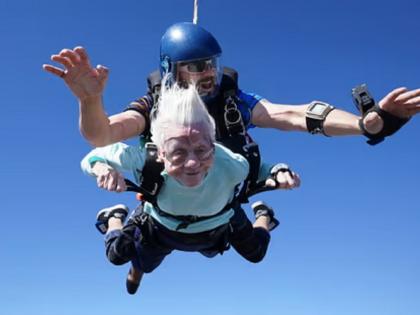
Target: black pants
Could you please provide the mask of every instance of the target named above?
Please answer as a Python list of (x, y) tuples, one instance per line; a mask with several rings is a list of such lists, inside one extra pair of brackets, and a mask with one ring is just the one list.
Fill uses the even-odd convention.
[(134, 267), (147, 273), (152, 271), (161, 264), (165, 257), (174, 250), (191, 251), (197, 251), (208, 257), (212, 257), (221, 252), (230, 244), (240, 255), (249, 261), (256, 263), (261, 261), (264, 257), (266, 253), (270, 239), (269, 233), (264, 228), (254, 228), (242, 208), (237, 208), (229, 223), (212, 230), (200, 233), (183, 233), (172, 231), (166, 228), (147, 215), (143, 214), (140, 216), (145, 219), (140, 228), (130, 219), (122, 230), (115, 230), (108, 233), (105, 238), (106, 252), (108, 258), (113, 264), (120, 265), (132, 260)]

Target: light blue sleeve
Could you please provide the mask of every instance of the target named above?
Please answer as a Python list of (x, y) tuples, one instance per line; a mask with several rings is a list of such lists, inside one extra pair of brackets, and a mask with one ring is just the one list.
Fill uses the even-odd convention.
[(137, 147), (129, 146), (123, 143), (116, 143), (104, 147), (96, 148), (87, 154), (81, 161), (81, 167), (84, 173), (89, 175), (93, 175), (92, 168), (95, 162), (99, 161), (109, 165), (121, 173), (128, 172), (135, 174), (137, 180), (138, 171), (141, 171), (145, 162), (145, 151)]

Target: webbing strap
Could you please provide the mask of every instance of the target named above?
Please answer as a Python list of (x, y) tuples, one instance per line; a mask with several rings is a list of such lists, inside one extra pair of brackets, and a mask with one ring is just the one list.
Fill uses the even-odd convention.
[(146, 143), (145, 147), (146, 149), (146, 159), (145, 164), (142, 170), (142, 175), (138, 186), (129, 180), (125, 179), (128, 191), (133, 191), (142, 194), (144, 200), (156, 205), (157, 196), (163, 184), (164, 179), (161, 174), (164, 168), (164, 164), (158, 161), (157, 157), (158, 152), (156, 144), (150, 143)]
[(235, 207), (239, 205), (238, 201), (236, 198), (230, 202), (221, 210), (215, 214), (208, 216), (185, 215), (174, 215), (169, 213), (162, 210), (158, 207), (156, 205), (155, 209), (158, 213), (160, 215), (166, 217), (168, 217), (181, 221), (176, 228), (177, 231), (181, 229), (183, 229), (187, 228), (190, 224), (198, 222), (217, 217), (230, 210), (231, 209), (235, 209)]

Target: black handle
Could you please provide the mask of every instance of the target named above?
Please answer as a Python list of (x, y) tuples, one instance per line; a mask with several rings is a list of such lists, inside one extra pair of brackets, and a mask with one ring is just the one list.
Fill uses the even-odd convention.
[(268, 186), (264, 183), (266, 182), (259, 182), (247, 192), (247, 196), (248, 198), (256, 194), (268, 191), (276, 190), (278, 188), (277, 185), (273, 186)]
[(139, 186), (138, 186), (133, 182), (128, 179), (124, 179), (125, 183), (127, 188), (126, 191), (137, 192), (137, 193), (141, 193), (140, 188)]

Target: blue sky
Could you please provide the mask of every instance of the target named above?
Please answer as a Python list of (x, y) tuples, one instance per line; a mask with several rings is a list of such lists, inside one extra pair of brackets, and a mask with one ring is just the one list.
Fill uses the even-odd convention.
[[(194, 253), (174, 253), (152, 274), (145, 276), (138, 294), (132, 297), (125, 293), (124, 281), (128, 266), (116, 267), (106, 261), (101, 235), (94, 229), (95, 213), (102, 207), (123, 202), (133, 208), (136, 202), (133, 195), (108, 193), (97, 189), (94, 181), (81, 173), (78, 161), (91, 149), (78, 132), (78, 104), (63, 82), (43, 71), (41, 67), (51, 55), (66, 47), (85, 46), (95, 64), (105, 64), (111, 71), (104, 98), (108, 114), (118, 113), (133, 99), (145, 93), (145, 76), (157, 67), (160, 37), (171, 23), (192, 20), (192, 0), (128, 1), (57, 1), (1, 0), (0, 5), (0, 65), (0, 97), (2, 110), (0, 163), (2, 214), (0, 253), (0, 313), (11, 315), (121, 314), (130, 312), (164, 314), (286, 314), (290, 315), (345, 314), (415, 315), (420, 308), (420, 208), (418, 204), (420, 169), (418, 164), (420, 121), (417, 116), (396, 135), (375, 147), (368, 146), (362, 137), (330, 138), (269, 130), (252, 130), (254, 137), (260, 144), (266, 161), (285, 161), (302, 175), (302, 188), (294, 191), (266, 193), (262, 198), (274, 207), (282, 224), (273, 234), (268, 256), (258, 265), (246, 262), (232, 250), (211, 260)], [(377, 100), (398, 86), (420, 87), (420, 36), (419, 2), (412, 0), (390, 1), (300, 1), (200, 0), (199, 23), (213, 33), (223, 47), (223, 63), (239, 70), (241, 88), (261, 95), (275, 103), (300, 104), (316, 99), (324, 100), (348, 111), (355, 112), (350, 96), (352, 86), (365, 82)]]

